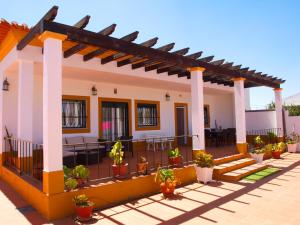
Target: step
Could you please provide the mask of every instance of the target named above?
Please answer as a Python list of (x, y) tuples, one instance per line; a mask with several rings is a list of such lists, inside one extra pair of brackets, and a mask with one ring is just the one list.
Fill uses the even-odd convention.
[(250, 158), (244, 158), (237, 160), (222, 164), (218, 165), (214, 167), (213, 175), (214, 179), (218, 179), (220, 175), (227, 173), (231, 171), (232, 171), (243, 168), (256, 163), (254, 159)]
[(245, 155), (243, 154), (234, 154), (236, 155), (232, 155), (221, 158), (215, 159), (214, 162), (215, 165), (218, 165), (226, 163), (237, 160), (244, 158), (245, 158)]
[(249, 166), (236, 170), (220, 175), (220, 180), (225, 181), (238, 181), (247, 176), (265, 169), (269, 166), (265, 164), (254, 164)]

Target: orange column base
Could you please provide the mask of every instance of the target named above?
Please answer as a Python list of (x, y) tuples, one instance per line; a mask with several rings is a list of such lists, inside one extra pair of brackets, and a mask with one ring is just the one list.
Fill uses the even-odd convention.
[(193, 156), (192, 154), (193, 157), (193, 161), (196, 157), (196, 155), (202, 152), (206, 153), (205, 152), (205, 150), (191, 150), (193, 151)]
[(237, 151), (241, 154), (247, 154), (248, 152), (248, 143), (237, 143), (236, 145)]
[(43, 175), (43, 192), (46, 194), (55, 194), (64, 192), (64, 173), (65, 172), (61, 171), (45, 172), (44, 170)]

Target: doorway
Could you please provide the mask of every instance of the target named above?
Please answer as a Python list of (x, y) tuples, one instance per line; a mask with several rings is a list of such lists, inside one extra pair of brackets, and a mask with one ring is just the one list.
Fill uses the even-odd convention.
[(125, 136), (131, 136), (131, 104), (130, 100), (118, 99), (99, 99), (99, 137), (106, 140), (114, 141), (119, 138)]
[(180, 137), (176, 138), (177, 140), (177, 144), (178, 146), (182, 146), (187, 145), (188, 141), (188, 137), (186, 135), (188, 135), (188, 105), (185, 103), (175, 103), (174, 107), (175, 111), (175, 135), (178, 136), (183, 136), (185, 135), (185, 137)]

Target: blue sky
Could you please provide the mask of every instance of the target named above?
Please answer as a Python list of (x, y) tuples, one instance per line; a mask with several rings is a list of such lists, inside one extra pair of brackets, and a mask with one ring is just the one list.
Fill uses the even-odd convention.
[[(21, 23), (25, 23), (31, 26), (35, 24), (48, 9), (55, 5), (59, 5), (59, 13), (55, 21), (73, 24), (86, 14), (90, 15), (91, 19), (87, 29), (97, 31), (113, 23), (117, 23), (117, 28), (113, 36), (120, 37), (134, 31), (140, 31), (139, 38), (135, 41), (138, 43), (156, 36), (160, 38), (157, 46), (172, 42), (176, 42), (175, 49), (190, 47), (190, 53), (202, 50), (206, 56), (215, 54), (215, 59), (225, 59), (257, 70), (266, 73), (286, 79), (287, 81), (283, 86), (284, 90), (283, 95), (288, 96), (300, 92), (299, 82), (300, 70), (300, 1), (294, 0), (209, 0), (205, 1), (195, 0), (113, 0), (106, 1), (98, 0), (47, 1), (29, 0), (24, 1), (14, 0), (7, 1), (1, 0), (0, 17)], [(263, 87), (251, 89), (251, 102), (253, 107), (263, 107), (274, 98), (272, 89)]]

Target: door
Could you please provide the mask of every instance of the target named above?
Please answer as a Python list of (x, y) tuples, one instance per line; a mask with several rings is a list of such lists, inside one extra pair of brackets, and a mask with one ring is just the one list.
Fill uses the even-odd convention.
[(175, 103), (175, 132), (176, 136), (186, 136), (184, 137), (178, 137), (177, 140), (177, 145), (179, 146), (186, 145), (187, 143), (187, 136), (184, 135), (188, 135), (188, 129), (187, 104), (181, 103)]
[(102, 134), (102, 138), (113, 141), (122, 136), (129, 136), (130, 132), (129, 131), (129, 108), (128, 103), (124, 102), (116, 102), (102, 101), (101, 104), (101, 116), (100, 123)]

